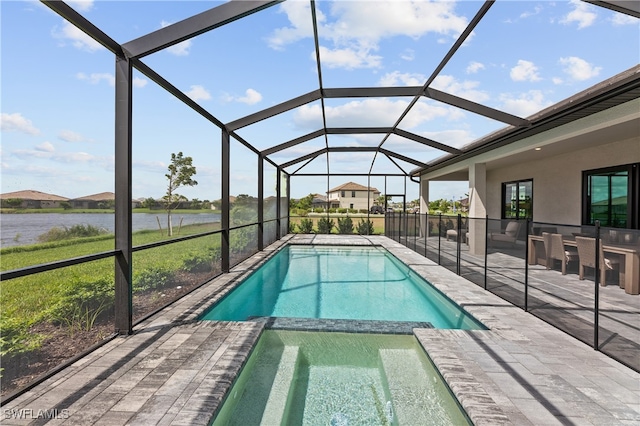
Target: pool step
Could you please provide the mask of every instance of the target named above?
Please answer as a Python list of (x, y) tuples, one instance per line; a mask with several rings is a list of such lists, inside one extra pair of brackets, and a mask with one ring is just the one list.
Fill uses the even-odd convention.
[(395, 424), (424, 425), (436, 424), (431, 416), (429, 404), (432, 400), (434, 378), (429, 376), (422, 366), (422, 362), (415, 350), (403, 349), (379, 349), (379, 355), (392, 399), (393, 415), (397, 423)]
[(265, 407), (261, 423), (263, 425), (277, 425), (284, 424), (284, 420), (285, 411), (298, 362), (299, 354), (299, 346), (285, 346), (281, 356), (280, 360)]

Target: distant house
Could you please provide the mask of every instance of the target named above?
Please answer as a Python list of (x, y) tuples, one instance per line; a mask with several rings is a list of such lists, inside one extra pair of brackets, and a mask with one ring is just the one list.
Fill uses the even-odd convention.
[(98, 209), (113, 208), (115, 204), (115, 194), (112, 192), (105, 192), (101, 193), (90, 195), (69, 200), (69, 201), (74, 209)]
[(380, 196), (380, 191), (375, 188), (364, 186), (353, 182), (349, 182), (329, 190), (328, 195), (330, 206), (330, 208), (339, 208), (362, 209), (366, 210), (373, 205), (375, 200)]
[[(0, 194), (0, 200), (3, 207), (36, 208), (57, 208), (62, 207), (60, 203), (68, 201), (70, 199), (56, 195), (44, 193), (39, 191), (31, 190), (26, 190), (20, 191)], [(18, 200), (22, 200), (16, 205), (12, 204)]]
[(327, 198), (325, 195), (319, 194), (315, 194), (313, 195), (312, 204), (312, 209), (325, 209), (327, 206)]

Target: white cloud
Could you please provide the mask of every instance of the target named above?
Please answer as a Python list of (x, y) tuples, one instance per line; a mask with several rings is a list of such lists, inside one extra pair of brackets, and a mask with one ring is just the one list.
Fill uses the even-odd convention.
[(73, 143), (84, 142), (94, 142), (93, 140), (86, 137), (76, 132), (69, 130), (63, 130), (58, 134), (58, 138), (64, 141)]
[(66, 20), (63, 20), (62, 28), (55, 27), (52, 31), (52, 36), (63, 41), (63, 46), (65, 41), (69, 41), (72, 45), (78, 49), (93, 52), (103, 48), (103, 46)]
[[(326, 106), (325, 110), (327, 123), (332, 127), (371, 127), (390, 126), (402, 114), (409, 104), (407, 100), (394, 100), (387, 98), (372, 98), (361, 101), (351, 101), (339, 106), (333, 107)], [(401, 127), (405, 129), (411, 129), (424, 122), (440, 118), (450, 118), (457, 115), (455, 110), (447, 106), (434, 105), (420, 100), (411, 110), (401, 123)], [(314, 130), (318, 129), (318, 123), (322, 123), (322, 114), (320, 105), (305, 105), (297, 109), (294, 118), (294, 124), (300, 128)]]
[(400, 55), (401, 59), (408, 61), (413, 61), (415, 58), (415, 51), (412, 49), (408, 49), (407, 47)]
[(425, 75), (417, 73), (402, 73), (399, 71), (394, 71), (384, 75), (380, 78), (378, 82), (378, 86), (385, 87), (402, 85), (407, 86), (423, 86), (428, 78)]
[(560, 58), (559, 63), (563, 66), (563, 70), (573, 81), (583, 81), (598, 76), (602, 68), (600, 67), (596, 67), (584, 60), (578, 57), (566, 57)]
[(107, 82), (111, 86), (115, 86), (115, 78), (113, 74), (107, 73), (92, 73), (88, 75), (84, 73), (80, 72), (76, 74), (76, 78), (82, 81), (86, 81), (92, 84), (97, 84), (103, 81)]
[(542, 80), (538, 74), (538, 69), (533, 62), (528, 61), (524, 60), (519, 60), (517, 65), (511, 69), (510, 74), (511, 79), (515, 81), (528, 81), (532, 82)]
[(338, 18), (332, 23), (328, 23), (322, 27), (321, 36), (337, 41), (358, 39), (361, 43), (375, 43), (384, 38), (402, 35), (414, 38), (418, 38), (428, 33), (434, 33), (456, 37), (464, 30), (467, 24), (466, 18), (455, 14), (455, 4), (450, 2), (437, 3), (413, 1), (391, 2), (368, 2), (366, 8), (359, 2), (332, 2), (331, 15)]
[[(286, 1), (280, 5), (279, 12), (286, 13), (291, 26), (276, 29), (271, 36), (267, 38), (268, 46), (279, 51), (286, 45), (307, 37), (312, 37), (313, 31), (310, 8), (310, 2), (306, 1)], [(316, 12), (316, 18), (319, 24), (325, 21), (325, 18), (321, 11)]]
[(638, 23), (638, 19), (634, 17), (620, 13), (616, 13), (610, 18), (610, 22), (615, 26), (632, 25), (637, 25)]
[(191, 85), (189, 91), (185, 93), (188, 97), (195, 101), (204, 100), (208, 100), (212, 99), (210, 94), (203, 86), (199, 85)]
[(191, 40), (187, 40), (171, 46), (167, 48), (167, 51), (172, 54), (176, 56), (187, 56), (190, 52), (189, 53), (191, 46)]
[[(378, 49), (378, 44), (382, 39), (398, 36), (406, 36), (416, 39), (429, 33), (435, 33), (451, 38), (457, 37), (466, 28), (467, 18), (456, 15), (454, 2), (437, 3), (416, 1), (407, 1), (386, 3), (380, 2), (367, 2), (366, 7), (360, 2), (343, 1), (331, 3), (329, 17), (318, 11), (318, 34), (323, 43), (322, 62), (331, 67), (343, 67), (348, 69), (377, 67), (381, 65), (382, 58), (369, 53)], [(308, 3), (294, 1), (284, 3), (279, 10), (287, 14), (291, 26), (276, 29), (268, 39), (269, 46), (275, 49), (283, 49), (286, 45), (312, 35)], [(406, 60), (411, 60), (414, 52), (406, 51), (400, 56)]]
[(537, 15), (542, 11), (542, 7), (540, 5), (536, 5), (533, 10), (534, 11), (527, 11), (523, 12), (520, 16), (520, 18), (525, 19), (531, 16)]
[(91, 10), (94, 4), (93, 0), (68, 0), (67, 3), (74, 8), (79, 11), (87, 11)]
[(461, 81), (456, 80), (453, 76), (447, 75), (440, 75), (435, 78), (431, 86), (436, 89), (464, 98), (476, 102), (480, 103), (490, 98), (486, 92), (477, 89), (480, 83), (476, 81), (467, 80)]
[(505, 111), (520, 117), (527, 117), (551, 105), (553, 103), (545, 100), (542, 92), (538, 90), (532, 90), (520, 94), (516, 97), (510, 94), (504, 94), (500, 95), (500, 100), (502, 104), (501, 109)]
[(250, 88), (245, 91), (245, 96), (234, 96), (228, 93), (224, 93), (221, 97), (221, 101), (225, 103), (236, 102), (244, 103), (251, 105), (260, 102), (262, 99), (262, 95), (257, 91), (251, 88)]
[(45, 152), (54, 152), (55, 150), (54, 146), (50, 142), (46, 141), (41, 144), (37, 145), (35, 148), (35, 150)]
[(575, 22), (578, 23), (578, 28), (580, 29), (585, 28), (592, 25), (595, 20), (597, 15), (593, 11), (593, 7), (586, 3), (579, 0), (571, 0), (571, 4), (575, 8), (570, 12), (562, 19), (561, 18), (560, 23), (564, 24), (569, 25)]
[(245, 96), (237, 98), (238, 102), (245, 103), (251, 105), (252, 105), (261, 101), (262, 99), (262, 95), (257, 91), (251, 88), (250, 88), (245, 91)]
[[(167, 48), (166, 50), (170, 53), (176, 56), (186, 56), (190, 53), (190, 49), (192, 45), (192, 40), (185, 40), (185, 41), (178, 43)], [(164, 28), (172, 24), (172, 23), (165, 21), (161, 21), (161, 27)]]
[(434, 132), (421, 132), (420, 135), (438, 142), (457, 148), (459, 148), (474, 141), (477, 137), (472, 134), (469, 130), (461, 129), (455, 129), (453, 130), (446, 130)]
[[(377, 68), (381, 66), (382, 56), (370, 55), (368, 49), (360, 49), (356, 50), (349, 48), (330, 49), (320, 45), (320, 56), (322, 64), (330, 68), (343, 68), (347, 69), (366, 68)], [(315, 52), (313, 52), (310, 57), (315, 60)]]
[[(98, 84), (103, 81), (107, 83), (109, 86), (114, 87), (115, 85), (115, 78), (113, 74), (109, 73), (96, 73), (86, 74), (82, 72), (78, 72), (76, 75), (77, 79), (88, 82), (91, 84)], [(135, 88), (141, 88), (145, 86), (148, 82), (147, 80), (139, 77), (133, 77), (132, 81)]]
[(469, 74), (474, 74), (481, 70), (485, 69), (485, 65), (481, 63), (476, 61), (471, 61), (473, 62), (470, 62), (466, 69), (466, 73)]
[(22, 116), (21, 113), (16, 113), (10, 114), (6, 113), (2, 113), (0, 117), (0, 129), (3, 131), (15, 131), (24, 133), (32, 135), (39, 135), (40, 131), (34, 126), (30, 120)]
[(133, 77), (132, 82), (134, 87), (138, 88), (142, 88), (146, 86), (148, 82), (147, 80), (139, 77)]
[(87, 164), (107, 169), (113, 168), (114, 156), (97, 156), (84, 152), (57, 152), (54, 150), (47, 150), (48, 146), (46, 144), (42, 144), (32, 149), (15, 150), (11, 152), (11, 155), (23, 160), (29, 161), (33, 159), (47, 159), (58, 163), (62, 163), (66, 164), (73, 163)]

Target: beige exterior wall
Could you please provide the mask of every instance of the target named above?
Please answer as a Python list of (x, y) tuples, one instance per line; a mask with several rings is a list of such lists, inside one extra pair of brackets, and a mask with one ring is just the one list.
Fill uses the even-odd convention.
[(582, 186), (582, 171), (640, 162), (640, 134), (636, 138), (599, 146), (528, 163), (523, 163), (487, 172), (487, 212), (490, 218), (499, 218), (501, 213), (501, 186), (503, 182), (533, 178), (533, 220), (540, 222), (559, 223), (577, 225), (581, 224)]
[[(369, 205), (373, 205), (375, 198), (375, 194), (368, 191), (355, 191), (355, 197), (352, 197), (352, 190), (345, 190), (345, 197), (341, 197), (341, 191), (329, 193), (329, 199), (332, 206), (337, 203), (339, 203), (339, 208), (350, 208), (351, 204), (353, 204), (353, 208), (358, 210), (361, 209), (368, 209)], [(368, 199), (367, 194), (370, 194), (369, 201)]]

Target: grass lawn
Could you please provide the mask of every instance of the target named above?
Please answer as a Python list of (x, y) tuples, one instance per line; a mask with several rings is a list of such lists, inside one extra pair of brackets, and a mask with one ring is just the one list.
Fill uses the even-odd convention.
[[(9, 280), (3, 281), (0, 303), (1, 318), (0, 323), (3, 333), (12, 333), (18, 330), (25, 332), (29, 326), (47, 319), (51, 310), (78, 288), (91, 291), (106, 282), (109, 289), (113, 290), (114, 276), (114, 257), (81, 264)], [(134, 292), (137, 284), (139, 290), (147, 290), (155, 285), (161, 286), (164, 280), (177, 271), (196, 266), (199, 261), (206, 262), (209, 255), (220, 246), (220, 235), (213, 235), (135, 252), (133, 258)], [(34, 265), (96, 253), (113, 250), (114, 246), (114, 239), (113, 235), (86, 238), (2, 249), (0, 253), (2, 257), (1, 270), (12, 270)], [(166, 235), (162, 236), (159, 231), (146, 231), (134, 232), (133, 239), (134, 246), (142, 245), (169, 239)], [(180, 235), (172, 238), (211, 231), (219, 229), (219, 223), (183, 226)]]

